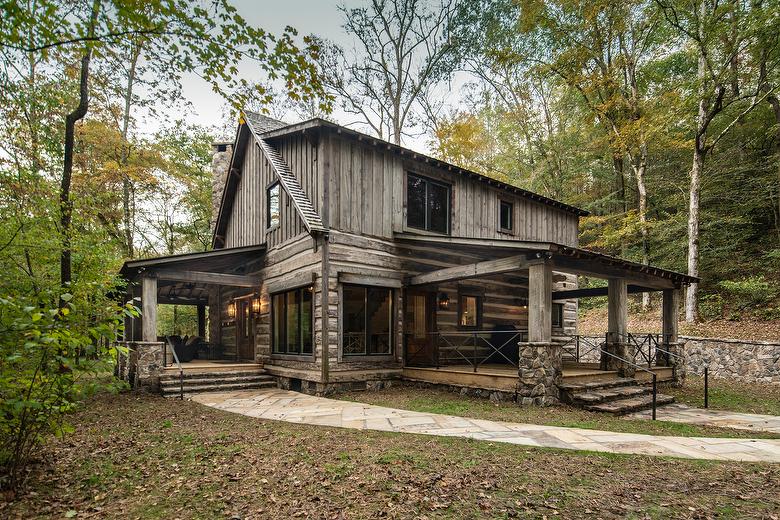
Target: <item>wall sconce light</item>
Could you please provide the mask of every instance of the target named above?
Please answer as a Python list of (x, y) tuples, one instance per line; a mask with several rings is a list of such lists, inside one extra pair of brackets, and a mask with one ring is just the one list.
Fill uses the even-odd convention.
[(236, 302), (232, 302), (228, 304), (227, 309), (227, 314), (229, 319), (235, 319), (236, 315)]
[(260, 297), (256, 295), (252, 298), (251, 303), (251, 309), (254, 314), (259, 314), (261, 309), (261, 304)]
[(447, 294), (443, 292), (441, 292), (438, 296), (438, 308), (441, 310), (446, 310), (448, 309), (450, 300)]

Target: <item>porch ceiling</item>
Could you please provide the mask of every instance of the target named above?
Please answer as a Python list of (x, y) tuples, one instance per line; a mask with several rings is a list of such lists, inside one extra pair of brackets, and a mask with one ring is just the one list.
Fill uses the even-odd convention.
[(140, 260), (126, 261), (119, 274), (130, 283), (135, 282), (145, 274), (157, 278), (157, 302), (162, 303), (190, 305), (204, 305), (208, 303), (209, 288), (216, 286), (239, 287), (258, 287), (261, 280), (243, 274), (247, 269), (247, 265), (262, 260), (266, 248), (265, 244), (254, 246), (221, 249), (206, 252), (181, 254)]
[(491, 269), (496, 268), (506, 272), (507, 266), (503, 260), (511, 260), (518, 270), (527, 269), (528, 265), (536, 261), (548, 263), (556, 271), (608, 279), (613, 278), (628, 280), (633, 287), (645, 290), (654, 290), (676, 288), (698, 281), (698, 278), (653, 266), (638, 263), (580, 248), (548, 242), (420, 235), (401, 233), (394, 237), (401, 242), (435, 245), (446, 245), (449, 250), (458, 250), (471, 254), (476, 254), (493, 260), (421, 274), (411, 279), (411, 283), (429, 283), (455, 279), (470, 278), (494, 274)]

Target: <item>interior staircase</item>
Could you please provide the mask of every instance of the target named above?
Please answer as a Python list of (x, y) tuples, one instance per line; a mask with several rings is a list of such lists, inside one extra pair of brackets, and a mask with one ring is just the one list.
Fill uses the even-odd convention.
[(178, 397), (182, 388), (185, 395), (195, 393), (228, 391), (265, 388), (276, 388), (277, 384), (274, 378), (261, 367), (244, 367), (240, 368), (228, 368), (217, 370), (184, 370), (181, 382), (178, 370), (167, 370), (160, 378), (161, 394), (166, 397)]
[[(569, 404), (586, 410), (621, 415), (652, 408), (652, 383), (649, 377), (635, 378), (619, 378), (615, 373), (563, 381), (559, 386), (562, 401)], [(674, 397), (658, 392), (656, 396), (656, 407), (674, 403)], [(671, 369), (656, 369), (657, 382), (661, 382), (671, 380)]]

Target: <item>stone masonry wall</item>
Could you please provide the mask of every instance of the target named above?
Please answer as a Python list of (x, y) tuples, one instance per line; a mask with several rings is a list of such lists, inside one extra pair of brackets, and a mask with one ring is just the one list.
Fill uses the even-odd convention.
[(164, 342), (124, 342), (123, 345), (128, 348), (127, 354), (120, 354), (117, 369), (117, 376), (127, 382), (136, 391), (158, 392), (160, 387), (160, 376), (163, 370), (163, 362)]
[(734, 379), (745, 382), (780, 383), (780, 342), (747, 341), (732, 339), (689, 337), (680, 336), (680, 340), (685, 342), (685, 350), (686, 366), (689, 373), (703, 375), (704, 367), (709, 364), (709, 377)]
[(560, 345), (553, 343), (529, 343), (519, 343), (519, 377), (517, 393), (517, 400), (519, 404), (527, 405), (548, 406), (559, 402), (559, 394), (558, 385), (561, 381), (562, 375), (562, 350)]

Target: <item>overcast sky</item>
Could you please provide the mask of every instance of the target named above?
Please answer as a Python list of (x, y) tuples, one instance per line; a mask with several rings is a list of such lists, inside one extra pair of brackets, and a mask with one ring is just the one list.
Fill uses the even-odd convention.
[[(342, 30), (342, 13), (337, 9), (338, 4), (353, 7), (366, 3), (359, 0), (332, 1), (328, 0), (232, 0), (239, 12), (249, 23), (275, 34), (280, 34), (287, 25), (295, 27), (300, 35), (315, 34), (335, 42), (348, 48), (352, 47), (351, 39)], [(183, 80), (183, 94), (192, 105), (187, 118), (191, 122), (206, 126), (218, 125), (221, 121), (224, 103), (221, 97), (213, 92), (208, 84), (195, 76), (186, 76)], [(263, 73), (251, 64), (247, 63), (239, 69), (241, 75), (247, 79), (262, 81), (264, 77)], [(160, 122), (146, 118), (139, 122), (139, 130), (143, 133), (153, 132), (160, 126)], [(419, 151), (426, 152), (426, 138), (422, 136), (418, 138), (405, 140), (406, 145)], [(338, 122), (343, 124), (354, 120), (354, 116), (345, 115), (337, 110), (331, 116)], [(169, 109), (166, 115), (173, 120), (182, 116), (178, 109)], [(358, 127), (353, 128), (360, 130), (365, 130)]]

